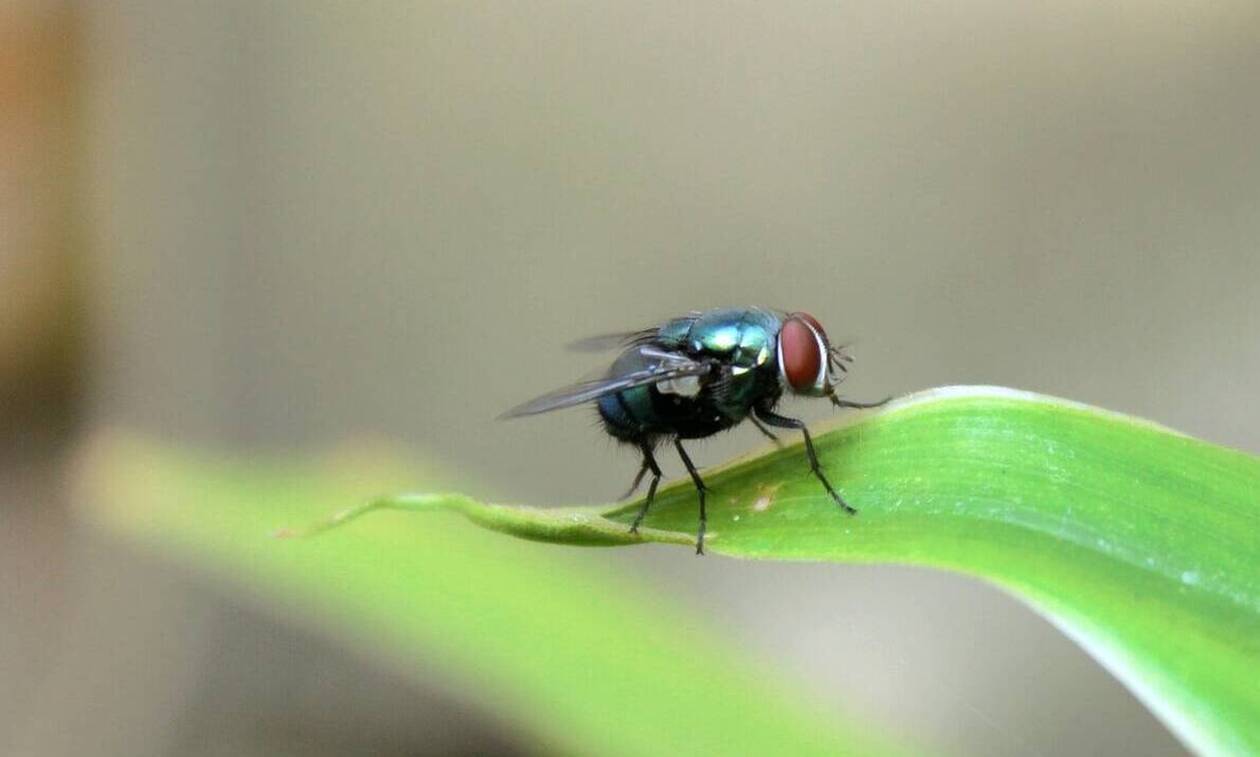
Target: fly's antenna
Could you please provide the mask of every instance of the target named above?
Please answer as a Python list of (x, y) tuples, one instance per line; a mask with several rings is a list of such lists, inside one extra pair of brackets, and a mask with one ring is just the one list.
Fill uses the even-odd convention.
[[(847, 375), (849, 368), (848, 366), (854, 362), (854, 358), (846, 352), (848, 345), (828, 346), (828, 365), (837, 371), (841, 374)], [(843, 381), (843, 375), (837, 378)]]
[(827, 393), (831, 398), (834, 404), (838, 402), (836, 393), (839, 386), (847, 377), (849, 370), (849, 365), (853, 363), (855, 359), (845, 351), (849, 345), (838, 345), (834, 346), (828, 345), (827, 350), (827, 359), (829, 368)]

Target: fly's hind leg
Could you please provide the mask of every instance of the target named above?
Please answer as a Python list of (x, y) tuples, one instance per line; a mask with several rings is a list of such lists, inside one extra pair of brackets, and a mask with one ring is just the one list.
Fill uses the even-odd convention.
[(651, 470), (652, 478), (649, 484), (647, 495), (630, 528), (630, 533), (638, 533), (638, 529), (646, 515), (653, 501), (662, 473), (654, 457), (651, 445), (646, 441), (639, 441), (639, 447), (643, 457), (641, 469), (635, 480), (631, 493), (636, 489), (645, 472)]
[(639, 469), (627, 491), (617, 500), (621, 501), (629, 499), (638, 489), (649, 468), (645, 459), (641, 464)]

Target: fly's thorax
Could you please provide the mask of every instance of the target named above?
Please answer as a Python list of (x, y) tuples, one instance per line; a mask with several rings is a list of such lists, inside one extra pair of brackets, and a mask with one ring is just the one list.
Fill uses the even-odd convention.
[(686, 336), (686, 349), (693, 354), (702, 354), (723, 359), (731, 365), (746, 369), (758, 367), (765, 364), (773, 357), (776, 335), (780, 325), (779, 318), (773, 313), (757, 308), (711, 310), (701, 314), (692, 321)]
[(779, 314), (760, 308), (727, 308), (707, 311), (666, 324), (661, 331), (679, 349), (694, 357), (713, 359), (720, 367), (720, 378), (703, 382), (680, 380), (665, 382), (656, 387), (659, 392), (681, 398), (693, 398), (708, 405), (724, 416), (734, 420), (743, 419), (752, 405), (770, 394), (777, 395), (781, 393), (775, 360), (777, 334), (781, 322)]

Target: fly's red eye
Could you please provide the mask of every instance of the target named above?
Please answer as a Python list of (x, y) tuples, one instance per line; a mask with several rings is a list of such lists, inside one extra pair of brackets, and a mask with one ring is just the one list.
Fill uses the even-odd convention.
[(822, 339), (824, 343), (828, 342), (825, 331), (820, 323), (810, 314), (803, 312), (799, 312), (792, 314), (795, 317), (803, 320), (813, 327), (818, 336)]
[(823, 359), (821, 347), (812, 327), (813, 318), (799, 314), (785, 321), (779, 333), (781, 364), (780, 368), (788, 383), (794, 390), (804, 391), (814, 387), (819, 375)]

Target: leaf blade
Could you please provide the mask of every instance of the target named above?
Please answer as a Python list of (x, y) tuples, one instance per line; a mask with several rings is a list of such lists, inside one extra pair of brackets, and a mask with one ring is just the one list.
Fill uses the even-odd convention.
[[(799, 445), (740, 460), (704, 474), (710, 488), (708, 552), (746, 558), (923, 565), (965, 573), (999, 585), (1051, 619), (1123, 681), (1189, 746), (1204, 753), (1260, 752), (1260, 689), (1251, 678), (1260, 667), (1260, 459), (1185, 436), (1156, 424), (1070, 402), (1007, 389), (954, 387), (922, 393), (814, 437), (828, 475), (862, 514), (851, 519), (839, 513), (807, 471)], [(662, 488), (645, 523), (644, 541), (678, 541), (695, 530), (695, 494), (686, 480)], [(551, 518), (547, 511), (539, 511), (502, 530), (531, 538), (548, 538), (534, 530)], [(638, 504), (584, 510), (588, 516), (628, 525)], [(476, 513), (495, 527), (496, 516), (488, 511)]]

